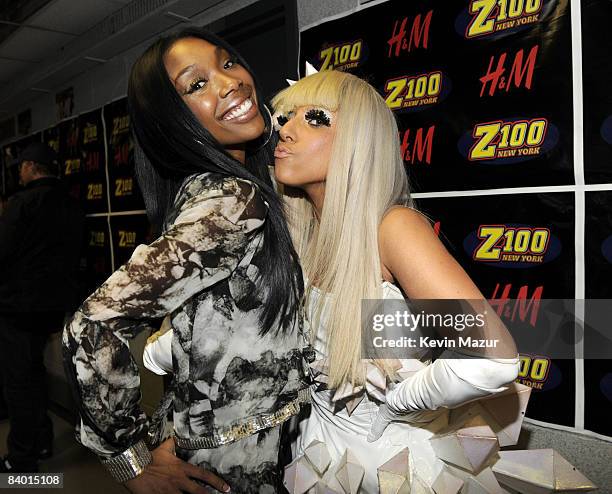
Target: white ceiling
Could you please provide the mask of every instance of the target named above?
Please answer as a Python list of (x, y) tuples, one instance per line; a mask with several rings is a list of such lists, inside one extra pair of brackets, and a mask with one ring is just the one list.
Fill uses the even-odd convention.
[(52, 0), (27, 19), (0, 44), (0, 118), (8, 116), (36, 93), (43, 91), (55, 92), (64, 83), (97, 64), (102, 63), (150, 38), (207, 10), (222, 3), (224, 0)]

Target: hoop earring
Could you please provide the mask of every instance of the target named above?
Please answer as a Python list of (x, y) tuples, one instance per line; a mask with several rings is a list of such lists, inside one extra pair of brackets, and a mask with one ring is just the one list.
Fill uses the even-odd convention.
[(270, 141), (274, 132), (274, 125), (272, 119), (272, 115), (269, 109), (265, 103), (263, 106), (267, 113), (268, 113), (270, 125), (269, 123), (269, 133), (266, 139), (263, 144), (260, 145), (251, 152), (257, 152), (259, 151), (267, 145)]

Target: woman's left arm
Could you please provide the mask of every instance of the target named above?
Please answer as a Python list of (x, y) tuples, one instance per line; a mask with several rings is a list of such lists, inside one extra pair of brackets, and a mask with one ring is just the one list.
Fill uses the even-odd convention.
[[(373, 441), (378, 439), (390, 421), (401, 419), (402, 414), (420, 410), (434, 410), (440, 407), (454, 407), (475, 399), (508, 389), (504, 386), (517, 378), (519, 362), (514, 339), (491, 308), (487, 313), (486, 323), (481, 332), (481, 337), (499, 340), (494, 359), (485, 353), (476, 357), (447, 350), (432, 364), (422, 369), (387, 393), (385, 405), (381, 406), (378, 416), (367, 439)], [(466, 273), (447, 251), (435, 234), (429, 223), (420, 213), (408, 208), (394, 208), (384, 217), (379, 233), (380, 256), (382, 264), (400, 284), (409, 299), (445, 299), (484, 300), (484, 297)]]
[[(420, 213), (413, 209), (401, 207), (392, 209), (383, 219), (379, 233), (379, 243), (381, 262), (399, 283), (409, 299), (423, 299), (428, 300), (449, 299), (487, 302), (483, 295), (460, 265), (448, 252), (433, 230), (428, 220)], [(494, 310), (487, 310), (487, 324), (478, 332), (482, 337), (498, 340), (493, 354), (499, 358), (516, 358), (517, 352), (513, 338)], [(491, 351), (483, 350), (481, 354), (485, 356)]]

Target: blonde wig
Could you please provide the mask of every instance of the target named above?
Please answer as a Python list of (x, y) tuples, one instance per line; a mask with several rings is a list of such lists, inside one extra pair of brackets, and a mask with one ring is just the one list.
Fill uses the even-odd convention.
[[(324, 71), (302, 79), (279, 93), (272, 101), (275, 111), (287, 112), (302, 106), (322, 107), (335, 112), (337, 125), (325, 185), (325, 199), (320, 218), (316, 217), (314, 207), (301, 190), (284, 188), (289, 228), (308, 281), (305, 291), (306, 304), (316, 291), (330, 294), (325, 310), (330, 388), (335, 388), (346, 382), (358, 385), (364, 382), (364, 368), (361, 358), (361, 300), (382, 298), (382, 274), (378, 243), (378, 229), (384, 215), (393, 205), (412, 206), (406, 174), (401, 154), (395, 117), (376, 90), (358, 77), (340, 71)], [(318, 326), (324, 306), (318, 303), (316, 314), (310, 322), (312, 329)], [(378, 365), (386, 372), (391, 372), (383, 360)]]

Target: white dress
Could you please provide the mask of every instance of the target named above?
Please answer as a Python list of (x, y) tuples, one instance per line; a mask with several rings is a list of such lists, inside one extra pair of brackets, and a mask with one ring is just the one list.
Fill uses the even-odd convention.
[[(311, 473), (306, 481), (310, 485), (318, 481), (317, 487), (309, 490), (309, 494), (342, 494), (346, 492), (363, 494), (408, 492), (412, 494), (434, 494), (432, 484), (441, 478), (447, 486), (465, 482), (465, 492), (506, 492), (495, 479), (493, 470), (504, 472), (505, 485), (517, 488), (516, 492), (523, 492), (523, 485), (539, 486), (542, 478), (562, 477), (567, 485), (582, 489), (593, 484), (562, 457), (559, 464), (550, 462), (554, 450), (513, 451), (493, 450), (494, 456), (482, 457), (481, 472), (473, 475), (439, 459), (431, 446), (430, 439), (439, 431), (445, 434), (467, 424), (456, 415), (458, 411), (465, 418), (485, 419), (506, 446), (516, 445), (518, 434), (528, 401), (530, 388), (516, 383), (512, 384), (506, 399), (491, 408), (484, 404), (472, 414), (469, 402), (453, 411), (453, 425), (448, 426), (449, 409), (441, 408), (408, 413), (411, 422), (391, 422), (377, 441), (369, 444), (367, 437), (380, 405), (384, 399), (384, 380), (374, 378), (368, 373), (365, 390), (353, 395), (343, 392), (343, 396), (363, 398), (348, 414), (346, 400), (334, 401), (333, 397), (338, 391), (324, 389), (320, 384), (311, 388), (312, 408), (310, 416), (298, 424), (300, 434), (292, 445), (294, 461), (285, 472), (285, 485), (291, 484), (291, 468), (293, 468), (293, 481), (299, 477), (302, 489), (305, 471), (310, 468)], [(494, 388), (501, 383), (510, 383), (516, 373), (507, 371), (518, 365), (518, 359), (497, 359), (495, 366), (487, 359), (479, 358), (470, 362), (460, 361), (452, 368), (460, 371), (461, 379), (442, 383), (443, 374), (436, 374), (437, 383), (426, 382), (427, 386), (463, 387), (462, 379), (471, 386), (487, 390), (484, 394), (490, 395), (504, 391), (506, 387)], [(145, 349), (144, 364), (155, 373), (164, 374), (172, 371), (171, 352), (172, 330), (156, 338), (152, 338)], [(395, 471), (409, 471), (409, 489), (404, 484), (399, 492), (395, 477), (384, 491), (379, 490), (378, 468), (395, 457), (403, 461), (395, 462)], [(311, 462), (302, 457), (313, 441), (323, 442), (331, 460), (320, 477), (313, 469)], [(320, 324), (313, 344), (318, 358), (312, 365), (317, 383), (324, 382), (325, 373), (316, 374), (326, 356), (324, 305)], [(351, 472), (364, 470), (359, 491), (354, 484), (344, 490), (337, 475), (346, 480), (341, 469), (346, 454), (353, 466)], [(397, 372), (404, 379), (412, 374), (425, 375), (417, 372), (432, 364), (429, 358), (399, 360), (401, 367)], [(308, 308), (307, 321), (312, 320), (319, 303), (325, 303), (328, 296), (314, 289)], [(390, 282), (383, 282), (383, 299), (403, 300), (400, 290)], [(462, 395), (462, 389), (447, 389), (449, 395)], [(404, 457), (407, 448), (410, 468), (405, 469)], [(492, 386), (486, 374), (495, 375), (496, 386)], [(299, 462), (307, 467), (295, 476)], [(496, 406), (504, 406), (502, 413), (494, 413)], [(492, 430), (481, 437), (488, 440)], [(442, 454), (457, 452), (451, 448)], [(314, 450), (321, 451), (320, 444)]]
[[(347, 449), (365, 470), (360, 493), (371, 494), (379, 492), (377, 472), (377, 468), (399, 453), (405, 448), (409, 449), (411, 474), (414, 492), (415, 484), (422, 484), (423, 492), (433, 492), (424, 487), (432, 484), (443, 465), (430, 446), (429, 439), (435, 432), (447, 424), (447, 409), (423, 412), (429, 414), (428, 423), (411, 424), (403, 422), (389, 424), (382, 437), (371, 444), (366, 439), (380, 403), (367, 393), (350, 415), (345, 407), (338, 409), (337, 403), (331, 400), (335, 391), (326, 389), (318, 391), (312, 387), (312, 410), (309, 418), (300, 423), (300, 433), (297, 440), (295, 456), (301, 456), (308, 445), (317, 440), (325, 444), (332, 460), (323, 477), (323, 482), (330, 488), (339, 492), (344, 492), (334, 476)], [(326, 310), (322, 310), (320, 327), (318, 327), (313, 345), (318, 359), (326, 358), (326, 348), (324, 322)], [(316, 308), (322, 297), (330, 297), (313, 288), (308, 307), (307, 319), (312, 322)], [(403, 299), (400, 289), (388, 282), (383, 282), (383, 299)], [(415, 370), (426, 365), (431, 361), (420, 361), (401, 360), (403, 371)]]

